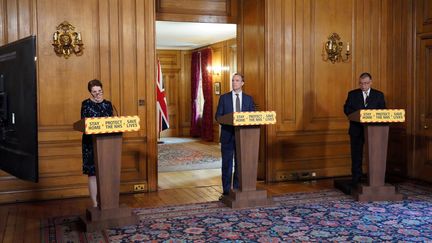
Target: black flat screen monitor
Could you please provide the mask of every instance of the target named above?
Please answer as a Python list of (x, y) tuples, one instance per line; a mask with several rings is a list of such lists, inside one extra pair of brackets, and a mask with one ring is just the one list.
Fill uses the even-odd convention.
[(36, 52), (36, 36), (31, 36), (0, 47), (0, 169), (8, 173), (21, 179), (38, 182), (38, 146), (37, 103)]

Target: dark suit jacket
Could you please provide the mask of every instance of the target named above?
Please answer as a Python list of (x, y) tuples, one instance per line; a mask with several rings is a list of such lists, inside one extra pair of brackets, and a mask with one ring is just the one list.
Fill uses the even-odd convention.
[[(216, 121), (218, 117), (219, 117), (233, 112), (233, 108), (232, 91), (231, 91), (220, 96), (218, 105), (217, 110), (215, 115)], [(222, 125), (221, 127), (220, 142), (223, 143), (227, 143), (231, 141), (231, 139), (234, 139), (234, 127), (229, 125)], [(242, 111), (255, 111), (255, 107), (254, 102), (252, 97), (242, 92)]]
[[(364, 102), (363, 95), (361, 89), (356, 89), (349, 92), (347, 99), (344, 106), (344, 112), (347, 116), (352, 113), (358, 110), (363, 109), (386, 109), (385, 99), (384, 98), (384, 94), (380, 91), (371, 88), (368, 99), (368, 103), (367, 107), (364, 106)], [(361, 123), (350, 121), (349, 134), (353, 136), (363, 136), (363, 126)]]

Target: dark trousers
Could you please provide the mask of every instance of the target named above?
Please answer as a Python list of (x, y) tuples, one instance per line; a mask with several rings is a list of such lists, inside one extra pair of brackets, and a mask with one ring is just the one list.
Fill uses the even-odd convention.
[(363, 152), (364, 140), (364, 136), (362, 133), (360, 136), (356, 136), (350, 135), (351, 152), (352, 166), (351, 170), (352, 172), (352, 182), (355, 184), (359, 183), (362, 175), (362, 168)]
[[(238, 170), (236, 154), (235, 141), (234, 139), (231, 139), (231, 142), (227, 143), (222, 143), (221, 145), (222, 163), (222, 180), (223, 194), (227, 196), (231, 188), (231, 184), (233, 183), (233, 187), (234, 189), (238, 189), (239, 187)], [(235, 164), (234, 175), (234, 179), (232, 179), (233, 175), (232, 169), (233, 167), (233, 159)]]

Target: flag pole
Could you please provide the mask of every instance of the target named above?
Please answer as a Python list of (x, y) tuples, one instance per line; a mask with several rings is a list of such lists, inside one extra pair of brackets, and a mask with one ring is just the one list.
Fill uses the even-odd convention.
[(161, 133), (160, 128), (158, 134), (158, 139), (157, 144), (164, 144), (165, 142), (159, 139), (161, 139)]

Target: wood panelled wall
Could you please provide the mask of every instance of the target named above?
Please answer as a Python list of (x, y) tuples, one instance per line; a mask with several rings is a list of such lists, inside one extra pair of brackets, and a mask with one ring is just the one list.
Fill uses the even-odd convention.
[[(23, 182), (0, 172), (0, 202), (19, 200), (78, 196), (87, 194), (86, 178), (81, 173), (80, 134), (71, 130), (71, 124), (79, 118), (80, 101), (87, 97), (86, 82), (94, 77), (101, 78), (104, 84), (106, 98), (110, 99), (122, 115), (139, 114), (143, 127), (138, 133), (125, 134), (122, 170), (122, 192), (131, 191), (133, 184), (144, 183), (148, 190), (157, 190), (156, 142), (154, 18), (156, 9), (157, 20), (238, 23), (237, 54), (238, 70), (246, 75), (245, 91), (253, 96), (260, 110), (276, 110), (278, 123), (262, 129), (259, 176), (269, 181), (309, 178), (313, 172), (319, 177), (350, 175), (349, 138), (347, 134), (348, 122), (342, 110), (348, 91), (358, 87), (358, 75), (365, 71), (373, 73), (374, 87), (385, 92), (388, 108), (404, 108), (407, 112), (407, 122), (391, 126), (388, 167), (389, 172), (416, 178), (431, 178), (430, 159), (418, 161), (429, 153), (426, 147), (432, 148), (430, 140), (423, 139), (429, 134), (421, 120), (430, 104), (419, 102), (430, 95), (419, 87), (430, 83), (431, 11), (430, 1), (426, 0), (206, 0), (197, 1), (81, 0), (76, 1), (54, 0), (0, 0), (0, 45), (31, 34), (38, 35), (39, 125), (41, 182), (37, 184)], [(190, 89), (185, 88), (190, 78), (190, 52), (181, 51), (175, 55), (176, 62), (170, 68), (179, 72), (166, 80), (178, 79), (178, 84), (175, 125), (179, 136), (188, 134), (190, 121), (190, 105), (184, 97), (190, 97)], [(72, 57), (67, 60), (55, 56), (50, 43), (55, 27), (64, 20), (68, 20), (81, 31), (86, 49), (82, 57)], [(322, 60), (322, 46), (332, 32), (338, 33), (344, 43), (350, 41), (352, 53), (350, 62), (331, 64)], [(221, 76), (222, 92), (229, 91), (229, 80)], [(145, 101), (145, 106), (137, 106), (140, 99)]]
[[(244, 91), (253, 97), (256, 106), (256, 110), (268, 110), (267, 102), (270, 97), (267, 97), (266, 90), (266, 86), (267, 82), (265, 78), (265, 35), (265, 0), (241, 0), (239, 3), (239, 19), (237, 27), (237, 40), (238, 50), (237, 54), (238, 68), (239, 72), (243, 74), (245, 83), (243, 87)], [(258, 179), (266, 179), (267, 165), (274, 163), (268, 159), (266, 153), (267, 134), (266, 132), (267, 126), (262, 126), (260, 133), (260, 149), (258, 165)]]
[[(313, 172), (318, 177), (341, 176), (350, 174), (350, 157), (349, 138), (347, 134), (348, 122), (343, 112), (343, 106), (348, 91), (357, 88), (359, 74), (366, 71), (373, 75), (373, 87), (382, 90), (386, 95), (388, 108), (403, 108), (409, 110), (410, 88), (409, 82), (412, 78), (412, 1), (332, 0), (274, 0), (265, 2), (266, 18), (265, 26), (266, 92), (266, 110), (276, 110), (279, 119), (275, 126), (267, 126), (267, 181), (275, 181), (288, 179), (311, 178)], [(409, 161), (407, 138), (411, 121), (409, 116), (407, 122), (392, 127), (389, 157), (389, 167), (394, 171), (403, 174)], [(322, 60), (323, 45), (329, 35), (334, 32), (338, 33), (344, 43), (350, 42), (352, 53), (350, 62), (333, 64)]]
[(411, 134), (415, 137), (414, 156), (413, 163), (410, 164), (410, 176), (424, 180), (432, 181), (432, 2), (427, 0), (416, 0), (415, 5), (416, 27), (415, 31), (416, 43), (415, 73), (414, 92), (414, 102), (412, 115), (414, 113), (413, 133)]
[[(221, 83), (221, 94), (230, 91), (230, 78), (231, 74), (236, 72), (236, 53), (237, 48), (236, 39), (225, 40), (202, 48), (194, 50), (157, 50), (157, 58), (160, 60), (164, 82), (165, 89), (168, 105), (168, 110), (170, 121), (170, 129), (166, 130), (161, 133), (161, 137), (180, 136), (190, 136), (191, 102), (191, 52), (205, 48), (212, 48), (212, 66), (225, 66), (229, 67), (229, 71), (225, 71), (218, 73), (213, 73), (212, 77), (213, 85), (216, 83)], [(214, 120), (214, 141), (219, 141), (219, 124)], [(219, 95), (213, 91), (213, 114), (216, 111)]]
[(156, 0), (156, 14), (157, 20), (168, 21), (198, 22), (227, 23), (237, 23), (237, 11), (238, 0)]
[[(5, 44), (29, 35), (37, 35), (38, 109), (39, 147), (39, 169), (40, 179), (39, 183), (24, 182), (0, 171), (0, 202), (70, 197), (87, 195), (87, 177), (81, 173), (82, 164), (81, 155), (81, 133), (72, 130), (72, 123), (80, 119), (80, 102), (88, 97), (87, 82), (95, 77), (101, 79), (104, 85), (105, 98), (111, 100), (121, 115), (138, 115), (141, 119), (141, 131), (124, 134), (121, 181), (121, 192), (132, 192), (134, 184), (145, 184), (146, 190), (157, 190), (156, 165), (155, 90), (154, 7), (154, 1), (126, 0), (80, 0), (76, 1), (54, 0), (0, 0), (0, 44)], [(56, 31), (56, 26), (65, 20), (69, 21), (82, 35), (84, 46), (84, 54), (80, 57), (72, 56), (68, 59), (56, 56), (51, 45), (52, 35)], [(139, 105), (139, 100), (144, 100), (144, 105)]]
[(180, 129), (179, 132), (179, 136), (190, 136), (191, 112), (191, 70), (191, 64), (192, 56), (191, 51), (180, 51), (181, 65), (180, 81), (179, 98), (179, 112), (181, 115), (179, 119), (179, 125)]
[(387, 59), (386, 72), (386, 96), (387, 106), (391, 108), (402, 108), (406, 110), (406, 123), (392, 124), (389, 139), (389, 149), (387, 163), (389, 173), (401, 176), (412, 176), (413, 137), (413, 133), (412, 127), (414, 123), (414, 105), (413, 100), (415, 47), (414, 42), (414, 37), (415, 33), (413, 28), (415, 23), (413, 1), (399, 0), (394, 1), (383, 1), (382, 6), (387, 19), (387, 24), (386, 28), (387, 32), (386, 37), (385, 47)]
[[(225, 93), (231, 91), (231, 75), (237, 72), (237, 48), (236, 39), (231, 39), (229, 40), (220, 42), (213, 44), (209, 46), (212, 50), (212, 66), (219, 67), (227, 67), (230, 69), (223, 71), (219, 72), (215, 72), (212, 74), (213, 88), (213, 114), (217, 113), (216, 112), (219, 99), (220, 95)], [(213, 126), (214, 136), (214, 142), (219, 142), (219, 134), (220, 126), (214, 118)], [(220, 83), (220, 94), (216, 94), (214, 88), (214, 83)]]

